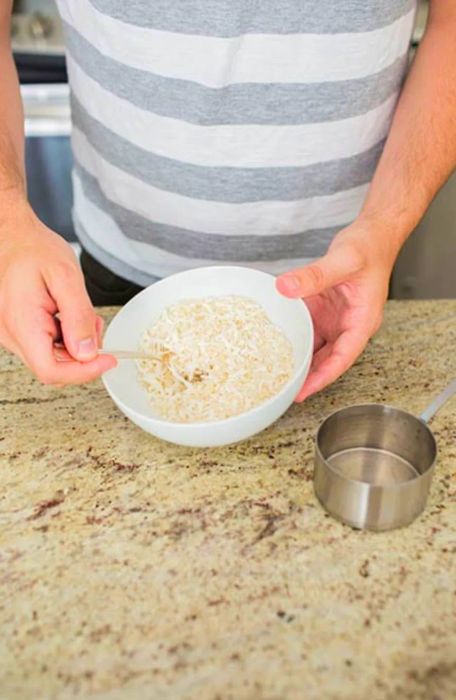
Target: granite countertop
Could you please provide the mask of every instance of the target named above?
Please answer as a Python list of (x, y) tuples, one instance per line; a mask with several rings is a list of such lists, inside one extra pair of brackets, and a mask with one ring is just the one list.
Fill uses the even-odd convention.
[(292, 409), (271, 429), (243, 444), (216, 450), (194, 450), (165, 444), (140, 431), (119, 413), (100, 384), (59, 389), (42, 386), (11, 356), (0, 354), (0, 471), (0, 700), (91, 698), (107, 700), (153, 699), (244, 700), (403, 700), (453, 700), (456, 696), (456, 398), (432, 422), (441, 451), (427, 511), (409, 528), (383, 534), (354, 531), (325, 515), (312, 493), (313, 436), (320, 421), (331, 410), (353, 402), (384, 401), (417, 412), (456, 374), (456, 301), (388, 303), (384, 326), (353, 369), (327, 391)]

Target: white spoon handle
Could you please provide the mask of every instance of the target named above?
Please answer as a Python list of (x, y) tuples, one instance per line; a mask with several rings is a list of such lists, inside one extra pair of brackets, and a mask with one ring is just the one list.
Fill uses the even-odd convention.
[(120, 350), (110, 349), (100, 349), (97, 354), (107, 354), (112, 355), (118, 359), (144, 359), (157, 360), (157, 357), (148, 353), (143, 352), (139, 350), (131, 351)]

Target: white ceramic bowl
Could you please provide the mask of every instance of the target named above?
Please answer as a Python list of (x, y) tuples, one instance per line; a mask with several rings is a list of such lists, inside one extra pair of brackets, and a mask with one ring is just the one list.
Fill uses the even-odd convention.
[(198, 268), (171, 276), (143, 290), (121, 309), (111, 322), (105, 336), (104, 347), (131, 350), (137, 349), (142, 335), (166, 307), (184, 299), (211, 296), (240, 295), (251, 298), (261, 305), (273, 323), (281, 329), (292, 343), (295, 364), (292, 378), (276, 396), (248, 411), (233, 417), (208, 423), (203, 422), (186, 424), (170, 422), (162, 419), (155, 414), (144, 389), (138, 379), (136, 362), (121, 360), (116, 368), (106, 373), (103, 378), (105, 386), (113, 400), (123, 413), (141, 428), (162, 439), (180, 445), (202, 447), (219, 446), (243, 440), (263, 430), (279, 418), (290, 406), (306, 378), (311, 361), (313, 345), (313, 328), (311, 318), (307, 308), (301, 300), (290, 300), (279, 294), (275, 287), (275, 278), (271, 275), (248, 268), (227, 266)]

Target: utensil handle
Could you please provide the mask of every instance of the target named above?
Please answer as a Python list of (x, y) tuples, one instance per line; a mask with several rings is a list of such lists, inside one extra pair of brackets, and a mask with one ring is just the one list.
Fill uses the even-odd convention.
[(109, 349), (99, 349), (97, 354), (107, 354), (112, 355), (118, 359), (138, 359), (143, 358), (147, 359), (151, 356), (140, 351), (128, 351)]
[(423, 411), (420, 416), (420, 418), (423, 422), (427, 423), (454, 394), (456, 394), (456, 379), (454, 379)]

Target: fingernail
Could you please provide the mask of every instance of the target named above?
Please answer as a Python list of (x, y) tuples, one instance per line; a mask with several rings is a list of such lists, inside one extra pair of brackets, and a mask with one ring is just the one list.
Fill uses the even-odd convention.
[(314, 379), (312, 374), (310, 374), (305, 383), (297, 395), (295, 399), (295, 403), (300, 403), (307, 399), (314, 393), (318, 390), (316, 382)]
[(306, 385), (306, 388), (301, 390), (296, 397), (295, 400), (296, 403), (300, 403), (302, 402), (312, 393), (310, 389), (310, 392), (309, 389)]
[(96, 350), (96, 346), (95, 342), (93, 338), (88, 338), (81, 340), (78, 344), (78, 358), (88, 357), (92, 357)]
[(311, 382), (307, 382), (304, 390), (298, 394), (297, 400), (299, 403), (309, 398), (320, 390), (320, 388), (317, 383)]
[(292, 274), (285, 274), (278, 278), (278, 287), (281, 292), (292, 295), (296, 295), (300, 290), (300, 280), (296, 275)]

